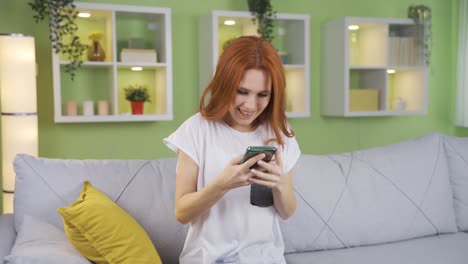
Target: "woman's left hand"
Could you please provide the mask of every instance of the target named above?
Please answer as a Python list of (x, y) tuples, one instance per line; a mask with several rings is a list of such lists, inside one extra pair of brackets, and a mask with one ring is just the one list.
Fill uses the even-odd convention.
[(270, 187), (271, 188), (276, 188), (280, 186), (284, 183), (285, 177), (281, 177), (284, 175), (283, 167), (284, 167), (279, 153), (275, 153), (275, 159), (269, 162), (268, 163), (262, 160), (261, 160), (256, 163), (260, 166), (256, 169), (251, 169), (251, 172), (255, 175), (249, 179), (251, 182)]

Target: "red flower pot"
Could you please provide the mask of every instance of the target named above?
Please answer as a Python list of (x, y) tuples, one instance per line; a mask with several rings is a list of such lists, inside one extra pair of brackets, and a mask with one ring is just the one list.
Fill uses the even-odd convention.
[(143, 113), (143, 111), (144, 101), (131, 101), (131, 107), (133, 116), (134, 115), (142, 115)]

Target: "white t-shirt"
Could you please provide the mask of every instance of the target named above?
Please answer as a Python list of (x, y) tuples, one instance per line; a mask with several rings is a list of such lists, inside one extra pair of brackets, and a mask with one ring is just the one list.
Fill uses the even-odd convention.
[[(180, 263), (201, 263), (205, 264), (218, 263), (269, 263), (285, 263), (284, 256), (284, 245), (276, 211), (273, 206), (269, 207), (259, 207), (250, 205), (250, 185), (230, 190), (214, 205), (207, 212), (191, 222), (183, 250), (180, 257)], [(240, 132), (232, 128), (223, 121), (206, 121), (199, 112), (185, 121), (177, 130), (164, 140), (165, 144), (175, 152), (179, 149), (192, 158), (199, 168), (197, 190), (201, 189), (217, 176), (224, 168), (232, 158), (243, 154), (248, 146), (255, 146), (264, 145), (268, 139), (274, 138), (274, 132), (262, 125), (252, 132)], [(300, 151), (296, 139), (284, 136), (284, 149), (276, 145), (285, 166), (285, 171), (290, 171), (299, 157)]]

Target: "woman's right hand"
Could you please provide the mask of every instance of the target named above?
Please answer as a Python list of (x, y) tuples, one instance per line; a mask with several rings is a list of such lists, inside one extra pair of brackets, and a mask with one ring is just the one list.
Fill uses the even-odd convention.
[(178, 151), (178, 160), (176, 181), (175, 204), (175, 215), (177, 220), (183, 224), (187, 224), (197, 217), (203, 214), (211, 208), (225, 193), (231, 189), (251, 184), (250, 178), (254, 175), (249, 168), (263, 158), (265, 154), (260, 154), (248, 160), (243, 164), (239, 164), (242, 157), (237, 157), (231, 160), (228, 164), (216, 178), (201, 189), (197, 190), (198, 172), (198, 165), (186, 154), (182, 151)]
[(250, 169), (251, 165), (252, 166), (265, 157), (265, 154), (261, 153), (244, 162), (243, 164), (238, 164), (242, 161), (242, 156), (235, 157), (230, 161), (219, 175), (215, 179), (216, 183), (223, 191), (227, 191), (239, 187), (246, 186), (251, 184), (250, 178), (254, 176)]

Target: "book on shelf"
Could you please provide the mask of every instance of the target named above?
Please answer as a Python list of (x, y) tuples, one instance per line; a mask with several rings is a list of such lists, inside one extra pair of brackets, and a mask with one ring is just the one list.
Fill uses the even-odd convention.
[(123, 62), (142, 62), (153, 63), (157, 62), (157, 55), (156, 50), (152, 49), (133, 49), (123, 48), (120, 55), (122, 63)]
[(394, 66), (413, 66), (421, 64), (420, 52), (421, 48), (419, 47), (417, 42), (415, 38), (413, 37), (390, 36), (389, 41), (389, 65)]
[(390, 36), (389, 41), (389, 65), (394, 66), (399, 64), (398, 59), (399, 41), (399, 37), (395, 36)]

